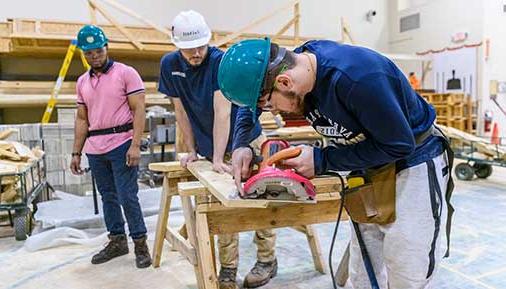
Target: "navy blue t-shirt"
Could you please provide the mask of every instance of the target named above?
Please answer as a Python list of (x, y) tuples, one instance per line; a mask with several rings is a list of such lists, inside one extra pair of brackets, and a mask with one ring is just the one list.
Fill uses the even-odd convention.
[[(179, 98), (187, 114), (194, 136), (197, 152), (204, 157), (212, 158), (213, 152), (214, 96), (215, 91), (219, 90), (217, 76), (219, 65), (223, 52), (215, 47), (209, 47), (207, 56), (200, 66), (191, 66), (183, 57), (180, 51), (171, 52), (163, 56), (161, 60), (159, 86), (158, 90), (167, 96)], [(229, 139), (226, 150), (227, 152), (231, 152), (232, 137), (238, 106), (232, 105), (230, 121), (230, 128)], [(257, 131), (256, 136), (254, 133), (248, 134), (248, 140), (250, 141), (257, 137), (261, 133), (261, 129), (258, 124), (253, 131)]]
[[(435, 121), (435, 110), (413, 90), (400, 70), (387, 58), (369, 49), (355, 46), (341, 45), (331, 41), (323, 40), (319, 41), (310, 41), (293, 51), (299, 54), (306, 50), (316, 55), (317, 61), (316, 83), (313, 89), (305, 98), (305, 116), (317, 132), (330, 139), (326, 148), (314, 148), (315, 174), (322, 174), (330, 170), (342, 171), (366, 169), (397, 161), (401, 169), (419, 164), (435, 157), (443, 152), (441, 139), (430, 137), (422, 144), (416, 147), (415, 137), (429, 129)], [(238, 118), (238, 122), (246, 121)]]

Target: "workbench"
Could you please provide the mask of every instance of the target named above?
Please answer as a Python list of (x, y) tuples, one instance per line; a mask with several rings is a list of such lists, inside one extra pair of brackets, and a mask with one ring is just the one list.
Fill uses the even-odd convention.
[[(312, 204), (296, 202), (271, 200), (247, 200), (237, 197), (235, 184), (230, 174), (220, 174), (212, 171), (212, 163), (204, 159), (188, 164), (188, 169), (181, 168), (178, 162), (153, 163), (149, 165), (150, 170), (164, 173), (163, 185), (160, 209), (153, 249), (153, 267), (159, 267), (164, 239), (169, 242), (172, 250), (180, 252), (194, 267), (198, 289), (219, 289), (214, 244), (214, 235), (244, 232), (272, 228), (290, 227), (306, 235), (312, 255), (316, 270), (322, 273), (326, 272), (318, 236), (315, 231), (310, 225), (319, 223), (332, 222), (336, 221), (340, 200), (340, 183), (337, 177), (328, 177), (316, 178), (312, 180), (317, 192), (316, 203)], [(168, 227), (168, 217), (171, 201), (173, 196), (180, 196), (182, 203), (185, 225), (178, 231)]]

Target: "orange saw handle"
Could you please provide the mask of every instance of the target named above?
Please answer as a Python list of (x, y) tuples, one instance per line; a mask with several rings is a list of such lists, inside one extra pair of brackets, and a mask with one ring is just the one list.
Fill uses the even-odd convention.
[(271, 166), (281, 161), (297, 157), (301, 154), (302, 150), (301, 148), (297, 147), (289, 147), (291, 148), (284, 149), (276, 153), (267, 159), (266, 164), (267, 166)]

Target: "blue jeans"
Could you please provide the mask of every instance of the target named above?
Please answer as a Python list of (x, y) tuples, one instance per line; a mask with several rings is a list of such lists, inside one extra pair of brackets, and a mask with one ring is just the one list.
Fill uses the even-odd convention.
[(128, 141), (113, 150), (104, 154), (87, 154), (91, 170), (96, 182), (97, 188), (102, 197), (104, 218), (108, 232), (113, 235), (125, 234), (124, 220), (121, 208), (122, 207), (127, 220), (131, 237), (135, 239), (145, 236), (147, 232), (138, 198), (138, 185), (137, 181), (138, 175), (138, 167), (128, 167), (126, 164), (126, 154), (132, 141)]

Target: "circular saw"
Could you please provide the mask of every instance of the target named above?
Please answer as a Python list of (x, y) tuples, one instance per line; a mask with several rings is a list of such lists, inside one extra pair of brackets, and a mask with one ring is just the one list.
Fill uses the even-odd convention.
[(282, 163), (285, 160), (297, 157), (302, 153), (301, 148), (289, 146), (288, 142), (281, 140), (268, 140), (262, 144), (261, 153), (263, 159), (259, 166), (258, 172), (245, 182), (244, 186), (245, 198), (252, 199), (265, 199), (285, 201), (297, 201), (314, 203), (316, 194), (314, 186), (310, 180), (298, 174), (291, 168), (284, 167)]

